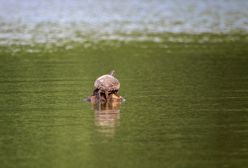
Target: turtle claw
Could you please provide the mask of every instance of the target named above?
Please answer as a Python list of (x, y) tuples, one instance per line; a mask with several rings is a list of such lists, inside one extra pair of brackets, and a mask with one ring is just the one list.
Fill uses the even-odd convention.
[(107, 101), (109, 100), (108, 94), (108, 91), (105, 91), (106, 102)]

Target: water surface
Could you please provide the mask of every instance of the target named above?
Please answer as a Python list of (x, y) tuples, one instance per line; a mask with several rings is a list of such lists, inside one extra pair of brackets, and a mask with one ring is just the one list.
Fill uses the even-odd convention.
[[(0, 151), (1, 167), (129, 167), (246, 167), (248, 154), (247, 137), (248, 84), (247, 67), (248, 63), (246, 41), (242, 36), (232, 36), (240, 40), (234, 42), (226, 41), (227, 36), (212, 36), (213, 41), (201, 42), (202, 36), (169, 35), (175, 39), (182, 37), (196, 41), (191, 43), (169, 42), (160, 43), (152, 42), (128, 42), (128, 43), (108, 41), (95, 44), (90, 47), (83, 47), (83, 44), (72, 44), (73, 48), (69, 49), (65, 46), (48, 49), (43, 46), (19, 46), (1, 47), (0, 86), (1, 90), (0, 102), (1, 106), (0, 121)], [(116, 110), (104, 113), (98, 112), (97, 108), (82, 100), (92, 93), (94, 79), (112, 69), (116, 69), (118, 79), (121, 81), (121, 94), (128, 100)], [(219, 44), (215, 39), (223, 39)]]
[[(177, 1), (157, 0), (152, 1), (144, 0), (113, 1), (109, 0), (75, 1), (40, 0), (34, 1), (0, 0), (0, 168), (42, 168), (46, 167), (73, 168), (152, 168), (182, 168), (186, 167), (193, 168), (246, 168), (248, 164), (248, 114), (248, 40), (247, 31), (248, 1), (244, 0), (233, 1), (229, 0), (199, 0)], [(94, 80), (113, 69), (116, 71), (121, 87), (120, 94), (127, 100), (122, 104), (110, 104), (106, 106), (92, 105), (83, 100), (92, 93)]]

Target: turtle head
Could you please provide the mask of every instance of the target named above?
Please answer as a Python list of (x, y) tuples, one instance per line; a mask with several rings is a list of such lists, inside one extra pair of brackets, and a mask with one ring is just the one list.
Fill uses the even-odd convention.
[(109, 72), (109, 75), (114, 76), (115, 72), (114, 70), (113, 70)]

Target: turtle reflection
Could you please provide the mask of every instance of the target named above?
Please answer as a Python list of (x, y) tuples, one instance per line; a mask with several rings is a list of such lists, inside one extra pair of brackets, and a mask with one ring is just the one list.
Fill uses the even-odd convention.
[(99, 129), (99, 131), (107, 135), (113, 135), (115, 131), (115, 127), (119, 125), (120, 113), (120, 102), (108, 102), (106, 103), (99, 103), (93, 104), (93, 105), (95, 112), (95, 122)]

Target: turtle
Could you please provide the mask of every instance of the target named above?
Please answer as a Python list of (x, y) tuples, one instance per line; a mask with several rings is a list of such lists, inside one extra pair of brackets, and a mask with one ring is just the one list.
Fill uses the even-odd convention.
[(105, 97), (108, 102), (108, 97), (110, 93), (115, 93), (115, 94), (119, 91), (120, 87), (120, 83), (118, 79), (114, 77), (114, 75), (115, 71), (113, 69), (110, 73), (103, 75), (97, 78), (94, 83), (95, 88), (94, 93), (99, 99), (102, 94), (105, 96)]

